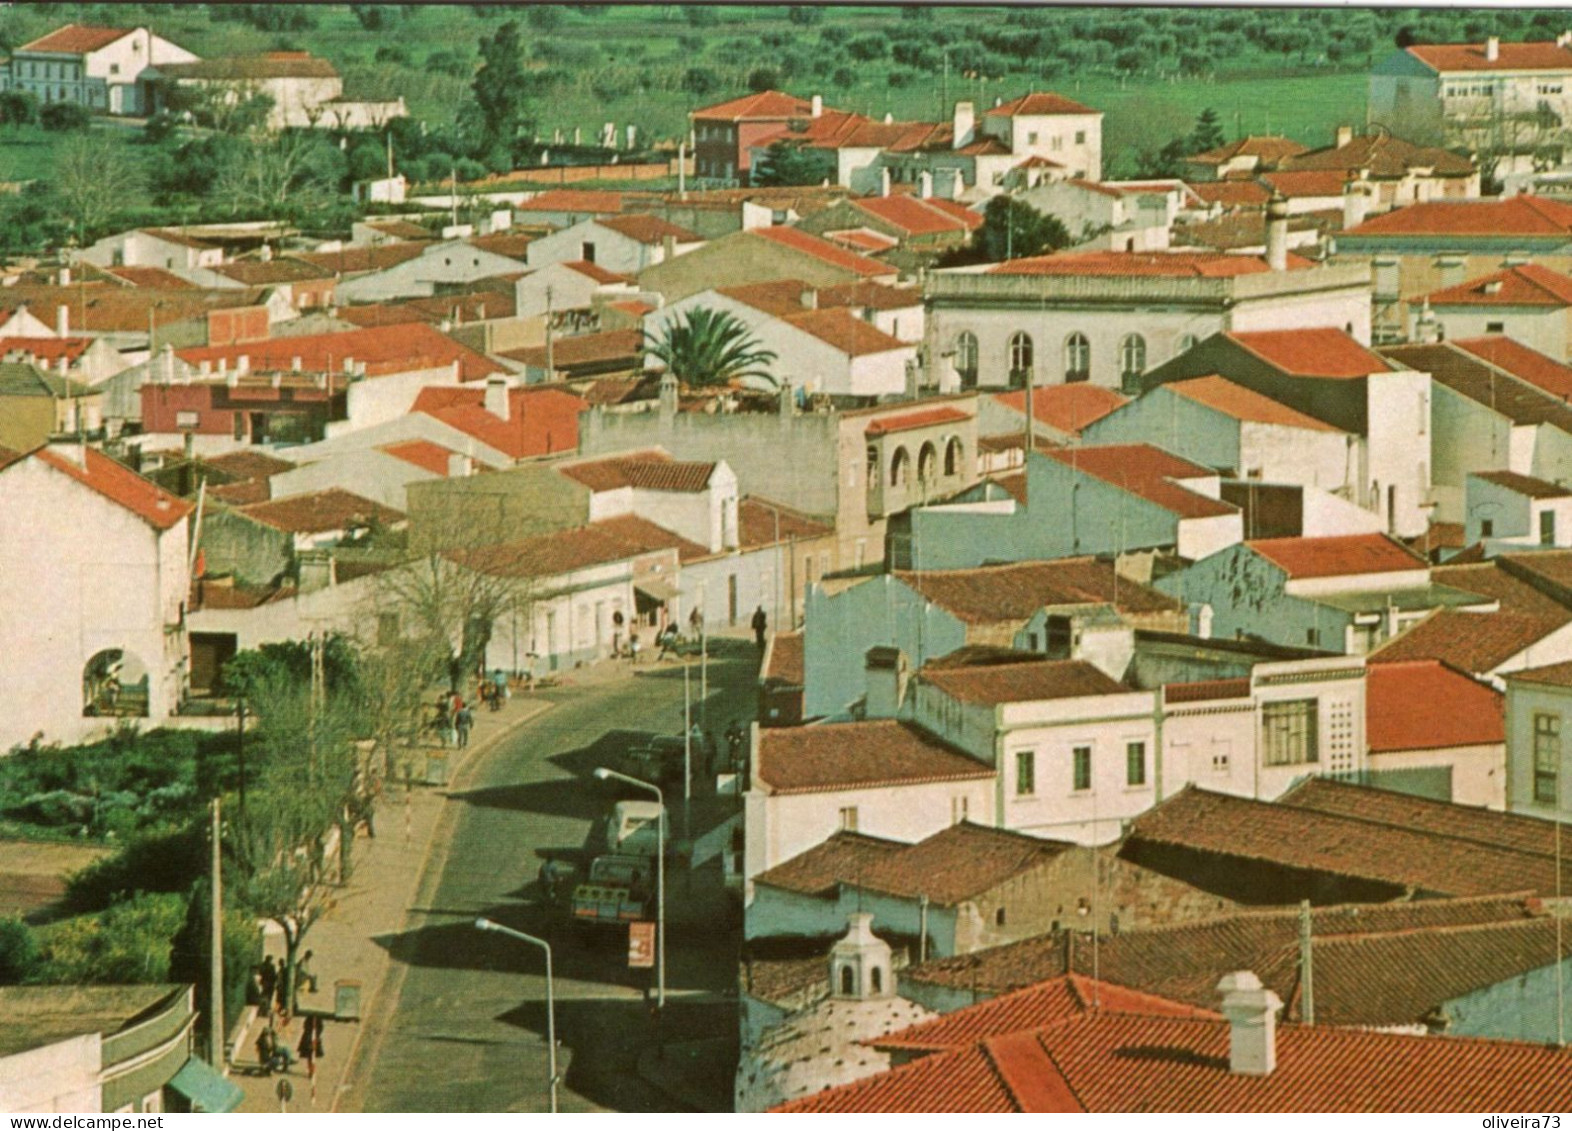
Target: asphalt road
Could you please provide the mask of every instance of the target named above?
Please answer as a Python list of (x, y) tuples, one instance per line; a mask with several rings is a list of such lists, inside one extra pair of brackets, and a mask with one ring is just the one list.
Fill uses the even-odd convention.
[[(369, 1047), (369, 1079), (355, 1083), (366, 1111), (546, 1111), (545, 979), (542, 953), (524, 943), (472, 927), (478, 916), (553, 940), (562, 1111), (668, 1111), (678, 1106), (671, 1096), (645, 1083), (634, 1070), (638, 1054), (655, 1042), (654, 1021), (643, 1000), (644, 973), (626, 967), (626, 935), (592, 941), (555, 926), (538, 901), (536, 878), (543, 850), (578, 849), (616, 795), (590, 775), (633, 732), (674, 733), (681, 728), (683, 685), (680, 669), (599, 685), (545, 691), (557, 705), (488, 751), (453, 798), (459, 810), (445, 864), (417, 901), (414, 930), (376, 940), (406, 967), (396, 1002)], [(740, 927), (733, 921), (668, 930), (668, 1004), (661, 1026), (668, 1041), (735, 1033), (735, 1003), (719, 999), (734, 989)], [(753, 717), (757, 654), (750, 643), (720, 641), (710, 669), (709, 719), (714, 730)], [(681, 903), (685, 879), (668, 871), (668, 902)]]

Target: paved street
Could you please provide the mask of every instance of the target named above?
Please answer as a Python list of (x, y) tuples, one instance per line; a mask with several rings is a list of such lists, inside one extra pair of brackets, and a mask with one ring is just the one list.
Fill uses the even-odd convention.
[[(342, 1111), (546, 1111), (545, 985), (541, 952), (513, 939), (477, 931), (472, 924), (479, 915), (553, 940), (564, 1110), (672, 1110), (678, 1102), (638, 1077), (636, 1055), (653, 1044), (653, 1023), (642, 997), (643, 973), (626, 968), (626, 933), (616, 932), (596, 944), (555, 927), (535, 899), (541, 850), (581, 848), (593, 823), (618, 795), (590, 775), (637, 732), (677, 732), (684, 694), (680, 667), (602, 683), (538, 692), (556, 705), (487, 751), (454, 788), (427, 880), (412, 909), (407, 931), (376, 939), (393, 956), (392, 991), (374, 1008)], [(668, 1006), (662, 1025), (671, 1041), (735, 1032), (734, 979), (740, 928), (713, 923), (669, 929)], [(752, 720), (757, 654), (750, 642), (716, 641), (721, 654), (710, 663), (709, 726), (719, 733), (732, 721)], [(682, 914), (685, 876), (667, 872), (671, 920)]]

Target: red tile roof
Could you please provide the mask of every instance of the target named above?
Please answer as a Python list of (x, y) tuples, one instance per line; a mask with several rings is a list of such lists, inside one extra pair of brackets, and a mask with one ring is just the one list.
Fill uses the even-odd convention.
[(83, 54), (99, 50), (131, 34), (133, 29), (71, 24), (58, 29), (15, 49), (17, 54), (26, 53)]
[(563, 262), (561, 266), (580, 274), (600, 284), (633, 283), (632, 279), (628, 276), (613, 272), (584, 260)]
[(1315, 537), (1290, 537), (1249, 541), (1245, 544), (1256, 553), (1282, 568), (1290, 579), (1306, 579), (1421, 570), (1428, 570), (1428, 563), (1421, 556), (1384, 534), (1373, 534)]
[(341, 374), (347, 361), (364, 364), (367, 377), (446, 367), (458, 361), (460, 381), (476, 381), (501, 370), (499, 364), (423, 323), (413, 322), (400, 325), (267, 339), (220, 346), (193, 347), (176, 351), (178, 358), (196, 367), (205, 361), (215, 367), (221, 359), (233, 367), (241, 356), (247, 357), (253, 372), (296, 371), (295, 359), (300, 359), (299, 371)]
[(841, 306), (879, 311), (902, 310), (920, 307), (923, 302), (921, 292), (917, 287), (896, 286), (860, 280), (856, 282), (820, 287), (816, 291), (818, 307), (822, 309)]
[(1053, 92), (1033, 92), (988, 109), (984, 116), (994, 117), (1034, 116), (1072, 114), (1091, 114), (1099, 112)]
[(1520, 195), (1503, 200), (1434, 201), (1406, 206), (1371, 218), (1347, 233), (1354, 236), (1411, 235), (1463, 235), (1481, 238), (1508, 239), (1527, 236), (1547, 236), (1562, 237), (1572, 234), (1572, 205), (1537, 196)]
[(433, 442), (424, 440), (413, 440), (383, 446), (380, 450), (406, 462), (444, 477), (448, 475), (450, 458), (454, 454), (451, 450)]
[(1519, 670), (1503, 674), (1503, 679), (1550, 686), (1572, 687), (1572, 661)]
[(779, 91), (768, 90), (747, 95), (692, 111), (690, 116), (695, 120), (726, 121), (785, 119), (811, 116), (812, 102)]
[(101, 269), (115, 277), (137, 287), (150, 287), (180, 290), (191, 290), (198, 289), (195, 284), (163, 268), (136, 266), (114, 266)]
[(1147, 444), (1120, 444), (1044, 450), (1042, 454), (1080, 473), (1093, 476), (1158, 506), (1181, 518), (1204, 518), (1239, 514), (1239, 508), (1175, 482), (1179, 480), (1216, 476), (1216, 472)]
[(510, 388), (509, 393), (509, 418), (504, 421), (484, 408), (484, 388), (438, 386), (425, 388), (417, 397), (411, 411), (425, 413), (513, 458), (573, 451), (578, 447), (578, 414), (589, 407), (583, 399), (560, 388)]
[(258, 451), (242, 449), (213, 456), (202, 457), (200, 461), (206, 468), (214, 469), (227, 476), (242, 480), (263, 479), (294, 469), (295, 464)]
[(0, 337), (0, 359), (16, 350), (37, 359), (41, 364), (57, 362), (63, 357), (68, 363), (75, 362), (92, 344), (93, 339), (79, 337), (57, 338)]
[(603, 227), (646, 245), (660, 245), (668, 237), (677, 243), (702, 242), (702, 236), (651, 214), (632, 214), (599, 218), (596, 222)]
[(1154, 1016), (1148, 1013), (1097, 1010), (1029, 1032), (989, 1038), (963, 1049), (928, 1056), (893, 1070), (799, 1099), (774, 1110), (789, 1112), (881, 1113), (976, 1112), (1444, 1112), (1460, 1110), (1560, 1110), (1572, 1102), (1572, 1051), (1508, 1041), (1403, 1035), (1319, 1026), (1280, 1025), (1276, 1033), (1277, 1065), (1269, 1076), (1246, 1075), (1229, 1071), (1229, 1023), (1223, 1020)]
[(740, 548), (745, 549), (773, 546), (792, 540), (806, 540), (832, 535), (835, 529), (832, 523), (818, 521), (798, 511), (763, 499), (748, 496), (741, 499), (738, 506), (738, 538)]
[(1271, 195), (1270, 191), (1258, 181), (1253, 180), (1202, 182), (1186, 185), (1190, 190), (1206, 204), (1217, 204), (1227, 208), (1265, 206)]
[(1168, 613), (1181, 609), (1182, 603), (1156, 590), (1116, 576), (1110, 563), (1088, 557), (1026, 562), (970, 569), (911, 572), (893, 571), (893, 575), (930, 601), (968, 624), (1022, 623), (1047, 605), (1078, 604), (1110, 604), (1129, 614)]
[(404, 514), (343, 489), (335, 488), (272, 499), (236, 508), (238, 512), (258, 522), (290, 533), (313, 534), (371, 525), (388, 526), (403, 522)]
[(755, 877), (755, 882), (810, 896), (834, 895), (840, 886), (907, 898), (925, 896), (936, 905), (951, 906), (980, 896), (1003, 883), (1055, 861), (1075, 846), (961, 821), (912, 845), (841, 830), (815, 847)]
[(1210, 165), (1220, 165), (1240, 156), (1255, 156), (1266, 166), (1307, 152), (1307, 147), (1288, 138), (1276, 136), (1247, 136), (1234, 142), (1184, 158), (1187, 163)]
[(331, 271), (340, 276), (355, 275), (385, 270), (420, 257), (428, 249), (435, 246), (435, 240), (407, 240), (400, 242), (369, 246), (343, 246), (338, 251), (322, 252), (301, 252), (296, 258)]
[(1535, 264), (1524, 264), (1508, 267), (1486, 276), (1432, 292), (1423, 298), (1433, 306), (1532, 306), (1552, 308), (1565, 308), (1572, 305), (1572, 278)]
[(771, 640), (768, 664), (760, 676), (762, 681), (800, 687), (804, 684), (805, 674), (804, 633), (800, 630), (793, 632), (777, 632)]
[(569, 189), (549, 189), (513, 206), (515, 211), (613, 214), (622, 213), (624, 206), (624, 194), (613, 191)]
[(1345, 145), (1328, 147), (1292, 157), (1283, 163), (1284, 168), (1292, 170), (1331, 169), (1368, 174), (1375, 179), (1401, 177), (1413, 171), (1435, 176), (1469, 176), (1476, 171), (1473, 161), (1444, 149), (1418, 146), (1384, 131), (1354, 137)]
[(1406, 49), (1410, 55), (1437, 73), (1524, 70), (1541, 70), (1564, 71), (1572, 69), (1572, 52), (1555, 42), (1499, 42), (1497, 59), (1487, 58), (1487, 44), (1415, 44)]
[[(1083, 251), (1069, 252), (1010, 260), (990, 268), (988, 273), (1029, 275), (1110, 276), (1141, 276), (1199, 278), (1219, 278), (1270, 272), (1271, 268), (1263, 257), (1214, 253), (1177, 251), (1155, 252)], [(1290, 252), (1288, 259), (1289, 269), (1304, 269), (1315, 265), (1310, 261)]]
[(1131, 690), (1085, 660), (1039, 661), (972, 667), (936, 667), (927, 664), (920, 672), (918, 678), (957, 700), (994, 706), (1010, 703), (1044, 701), (1127, 693)]
[(1495, 365), (1485, 363), (1480, 357), (1449, 342), (1383, 347), (1381, 353), (1417, 370), (1430, 373), (1433, 383), (1444, 385), (1453, 391), (1520, 425), (1550, 424), (1566, 432), (1572, 432), (1572, 410), (1563, 398), (1529, 382), (1504, 373)]
[(878, 254), (899, 246), (899, 240), (865, 228), (825, 231), (824, 238), (860, 253)]
[(1342, 197), (1348, 177), (1344, 171), (1336, 169), (1323, 170), (1285, 171), (1263, 173), (1260, 179), (1287, 199), (1311, 197)]
[[(68, 476), (161, 530), (169, 530), (193, 511), (193, 505), (165, 491), (152, 482), (93, 448), (64, 445), (57, 447), (42, 447), (21, 458), (33, 458)], [(23, 460), (18, 459), (0, 466), (7, 467), (19, 465)], [(80, 463), (75, 456), (78, 451), (82, 457)]]
[(1451, 345), (1507, 372), (1520, 379), (1564, 400), (1572, 400), (1572, 368), (1511, 338), (1498, 335), (1471, 339), (1450, 339)]
[(531, 579), (553, 578), (578, 570), (630, 559), (665, 549), (676, 549), (679, 560), (708, 556), (707, 549), (684, 540), (645, 519), (629, 515), (481, 549), (451, 552), (448, 556), (460, 564), (492, 576)]
[(1572, 490), (1564, 486), (1541, 479), (1509, 471), (1470, 472), (1470, 474), (1477, 478), (1531, 498), (1546, 499), (1572, 497)]
[(830, 307), (825, 309), (807, 310), (785, 316), (782, 321), (822, 342), (838, 352), (854, 358), (898, 350), (914, 350), (915, 344), (901, 341), (861, 318), (846, 307)]
[(865, 278), (883, 277), (896, 274), (895, 268), (849, 251), (830, 242), (795, 228), (777, 225), (769, 227), (752, 229), (746, 234), (753, 239), (762, 239), (813, 257), (829, 265)]
[(1328, 378), (1355, 378), (1392, 371), (1394, 366), (1362, 345), (1341, 329), (1323, 327), (1302, 329), (1246, 332), (1233, 331), (1226, 333), (1229, 339), (1289, 375)]
[(1164, 702), (1169, 704), (1247, 698), (1251, 695), (1251, 682), (1248, 677), (1171, 683), (1163, 685)]
[(620, 456), (579, 463), (558, 465), (557, 471), (595, 491), (607, 491), (630, 487), (649, 490), (689, 493), (703, 492), (708, 488), (717, 466), (714, 462), (676, 461), (663, 452), (649, 452), (630, 457)]
[(1163, 388), (1241, 421), (1328, 432), (1338, 431), (1332, 426), (1219, 376), (1213, 375), (1164, 384)]
[(188, 78), (227, 81), (263, 81), (273, 79), (335, 79), (339, 74), (328, 60), (312, 56), (305, 52), (278, 51), (252, 55), (200, 59), (188, 62), (160, 64), (157, 69), (162, 76), (175, 79)]
[(884, 435), (930, 427), (940, 424), (961, 422), (971, 419), (969, 414), (952, 406), (940, 406), (876, 418), (868, 423), (864, 434), (871, 436)]
[[(1248, 862), (1382, 884), (1432, 895), (1470, 896), (1529, 891), (1543, 895), (1556, 891), (1555, 860), (1550, 856), (1417, 827), (1371, 820), (1368, 815), (1327, 812), (1293, 803), (1293, 792), (1275, 804), (1188, 787), (1134, 819), (1124, 851), (1139, 857), (1156, 848), (1177, 849), (1206, 868), (1226, 862)], [(1461, 810), (1465, 816), (1487, 811), (1443, 804), (1446, 810)], [(1348, 785), (1372, 795), (1386, 792)], [(1410, 800), (1404, 795), (1390, 794), (1400, 804)]]
[(1367, 669), (1366, 715), (1366, 739), (1371, 753), (1497, 744), (1504, 743), (1503, 697), (1498, 691), (1434, 659), (1408, 662), (1370, 663)]
[(1387, 661), (1437, 659), (1477, 676), (1488, 673), (1572, 621), (1572, 610), (1527, 582), (1503, 570), (1502, 559), (1485, 563), (1433, 567), (1432, 581), (1497, 599), (1500, 610), (1486, 613), (1444, 608), (1373, 651), (1372, 660)]
[(988, 1037), (1009, 1035), (1082, 1016), (1094, 1010), (1147, 1013), (1154, 1016), (1217, 1017), (1213, 1012), (1106, 981), (1100, 981), (1075, 973), (1067, 973), (864, 1042), (885, 1051), (941, 1052), (961, 1048)]
[(912, 724), (889, 719), (863, 722), (761, 730), (754, 778), (775, 794), (823, 792), (855, 788), (888, 787), (948, 781), (992, 779), (993, 769), (951, 748), (936, 737)]
[[(571, 370), (577, 367), (587, 367), (592, 371), (605, 372), (608, 368), (642, 369), (645, 340), (641, 329), (631, 328), (620, 330), (610, 330), (554, 338), (551, 356), (552, 365), (557, 370)], [(530, 366), (545, 368), (548, 350), (543, 346), (497, 351), (499, 356), (522, 362)]]
[[(1128, 398), (1111, 389), (1088, 383), (1076, 383), (1036, 387), (1033, 391), (1033, 418), (1067, 434), (1075, 435), (1088, 425), (1102, 418), (1128, 402)], [(993, 394), (995, 401), (1025, 416), (1026, 390)]]
[(854, 199), (851, 203), (859, 209), (901, 230), (910, 236), (933, 235), (944, 233), (966, 234), (981, 225), (982, 217), (963, 208), (959, 210), (964, 216), (943, 208), (934, 207), (930, 201), (912, 196), (889, 196)]

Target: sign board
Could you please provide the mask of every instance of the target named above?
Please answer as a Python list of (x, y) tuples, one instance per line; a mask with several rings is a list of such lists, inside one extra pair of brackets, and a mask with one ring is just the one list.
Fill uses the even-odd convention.
[(637, 921), (629, 924), (628, 964), (630, 968), (652, 968), (655, 963), (655, 951), (656, 931), (655, 924), (647, 921)]

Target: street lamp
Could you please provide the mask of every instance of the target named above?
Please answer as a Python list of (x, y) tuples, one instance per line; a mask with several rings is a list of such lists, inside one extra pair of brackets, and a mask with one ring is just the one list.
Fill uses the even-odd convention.
[(666, 816), (662, 791), (658, 786), (601, 766), (594, 771), (594, 776), (600, 780), (617, 780), (651, 792), (657, 797), (659, 808), (656, 822), (657, 850), (657, 1006), (663, 1009), (665, 1002), (666, 976), (664, 853), (664, 831)]
[(474, 925), (479, 930), (497, 932), (541, 948), (545, 954), (549, 1090), (550, 1113), (558, 1113), (558, 1090), (557, 1045), (555, 1033), (553, 972), (551, 947), (546, 941), (496, 923), (486, 918), (478, 918)]

